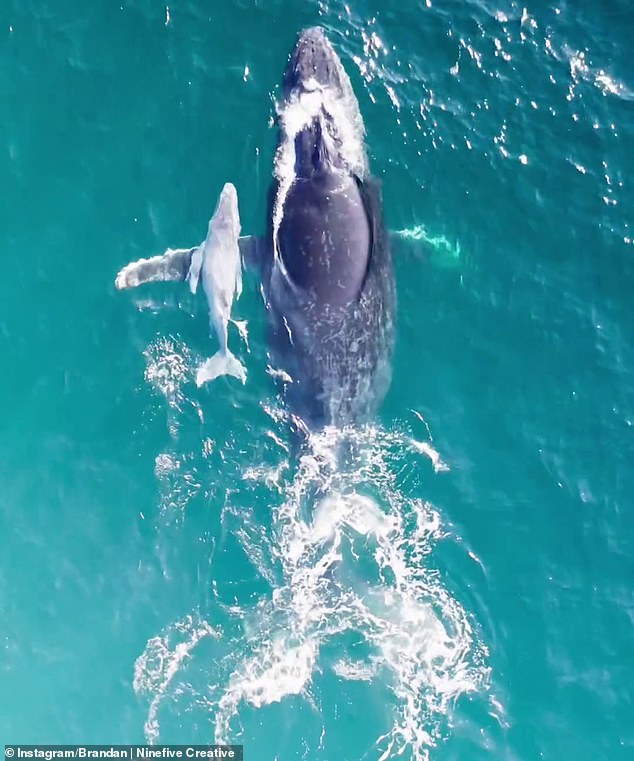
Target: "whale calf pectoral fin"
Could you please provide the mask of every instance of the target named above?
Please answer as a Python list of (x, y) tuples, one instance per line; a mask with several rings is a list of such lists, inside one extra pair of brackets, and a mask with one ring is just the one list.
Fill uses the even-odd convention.
[(203, 250), (204, 244), (202, 244), (191, 250), (190, 263), (186, 278), (189, 284), (190, 290), (192, 294), (196, 293), (197, 289), (203, 262)]
[(256, 236), (239, 236), (238, 241), (239, 248), (244, 267), (251, 269), (259, 269), (264, 261), (264, 253), (266, 244), (263, 238)]
[(230, 375), (239, 379), (244, 384), (246, 381), (246, 369), (238, 359), (228, 350), (220, 350), (215, 355), (199, 366), (196, 375), (196, 383), (198, 387), (222, 375)]
[(115, 279), (115, 285), (117, 289), (125, 289), (135, 287), (145, 283), (164, 281), (185, 281), (189, 276), (193, 254), (197, 251), (197, 247), (184, 249), (167, 249), (164, 254), (145, 259), (140, 259), (127, 265), (120, 270)]

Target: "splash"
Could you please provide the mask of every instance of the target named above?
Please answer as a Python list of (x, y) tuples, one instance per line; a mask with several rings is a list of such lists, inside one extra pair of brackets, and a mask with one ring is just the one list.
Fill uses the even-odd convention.
[(160, 492), (160, 514), (163, 520), (175, 519), (177, 522), (183, 519), (187, 505), (201, 489), (201, 485), (196, 467), (193, 463), (194, 458), (193, 454), (182, 456), (172, 453), (166, 452), (155, 456), (155, 475), (159, 484)]
[(164, 396), (170, 406), (178, 408), (184, 397), (182, 387), (188, 378), (190, 353), (187, 347), (170, 337), (160, 337), (151, 343), (144, 352), (146, 361), (145, 380)]
[(169, 336), (163, 336), (152, 341), (144, 351), (144, 357), (146, 362), (145, 379), (165, 400), (167, 404), (168, 420), (168, 428), (172, 438), (176, 439), (178, 435), (182, 413), (186, 407), (193, 408), (196, 415), (202, 422), (203, 416), (202, 409), (197, 401), (188, 397), (186, 393), (185, 386), (192, 376), (192, 368), (195, 364), (194, 358), (190, 349), (185, 343)]
[[(402, 433), (369, 426), (360, 429), (328, 430), (310, 437), (295, 466), (282, 446), (277, 470), (267, 464), (245, 466), (244, 493), (224, 508), (232, 514), (232, 531), (261, 575), (270, 585), (271, 593), (224, 611), (234, 624), (224, 625), (223, 648), (228, 654), (219, 668), (217, 660), (196, 662), (211, 687), (201, 690), (192, 701), (205, 707), (213, 728), (208, 739), (220, 743), (244, 736), (243, 709), (257, 710), (295, 696), (312, 703), (313, 689), (328, 672), (363, 687), (370, 699), (378, 687), (388, 690), (391, 719), (375, 733), (377, 757), (385, 758), (400, 754), (423, 761), (447, 731), (453, 704), (460, 695), (485, 688), (488, 682), (487, 653), (464, 609), (444, 587), (431, 562), (435, 545), (446, 536), (439, 511), (427, 501), (403, 492), (403, 462), (409, 462), (413, 478), (419, 466), (406, 454), (421, 443)], [(181, 677), (173, 672), (182, 664), (174, 655), (156, 660), (157, 642), (151, 639), (140, 662), (160, 662), (162, 675), (146, 681), (153, 697), (146, 725), (147, 741), (156, 741), (158, 730), (156, 695), (163, 701), (170, 694), (182, 693)], [(246, 508), (256, 487), (274, 508), (268, 525), (259, 524), (254, 509)], [(327, 651), (347, 639), (355, 640), (355, 650), (337, 648), (337, 658), (329, 659)], [(323, 710), (325, 743), (331, 717)]]
[(168, 689), (172, 681), (182, 668), (185, 662), (202, 639), (206, 637), (218, 637), (217, 633), (206, 621), (190, 615), (172, 626), (160, 636), (154, 637), (148, 641), (145, 651), (137, 660), (135, 664), (133, 686), (138, 695), (149, 694), (151, 698), (148, 714), (144, 727), (145, 735), (149, 743), (155, 743), (159, 738), (159, 726), (158, 714), (162, 703), (168, 696)]

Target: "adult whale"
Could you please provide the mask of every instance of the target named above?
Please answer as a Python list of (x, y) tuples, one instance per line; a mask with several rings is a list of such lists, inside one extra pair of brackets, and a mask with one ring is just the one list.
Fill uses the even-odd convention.
[[(279, 129), (273, 181), (269, 194), (267, 233), (263, 239), (247, 236), (239, 240), (243, 257), (258, 264), (270, 323), (270, 345), (273, 364), (282, 371), (284, 394), (292, 413), (311, 429), (331, 424), (339, 426), (365, 418), (374, 412), (389, 386), (394, 330), (395, 289), (388, 239), (383, 223), (379, 184), (369, 175), (363, 120), (349, 78), (322, 29), (314, 27), (300, 33), (285, 70), (277, 121)], [(169, 267), (161, 263), (162, 256), (143, 261), (143, 273), (134, 278), (134, 285), (154, 279), (187, 280), (192, 262), (192, 249), (169, 250)], [(151, 267), (157, 268), (157, 277), (151, 277)]]
[(349, 78), (321, 28), (310, 28), (300, 33), (283, 77), (283, 100), (278, 115), (279, 134), (273, 185), (270, 193), (269, 224), (265, 245), (258, 248), (264, 252), (263, 285), (272, 323), (271, 347), (277, 362), (293, 380), (284, 389), (290, 407), (311, 426), (342, 425), (367, 416), (375, 410), (389, 385), (394, 326), (395, 291), (388, 237), (384, 228), (378, 183), (369, 176), (362, 117)]

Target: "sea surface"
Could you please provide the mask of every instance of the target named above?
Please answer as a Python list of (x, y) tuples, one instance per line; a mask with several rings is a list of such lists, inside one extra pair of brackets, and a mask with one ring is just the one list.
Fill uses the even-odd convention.
[[(0, 407), (0, 743), (242, 743), (246, 758), (260, 761), (485, 760), (619, 761), (634, 758), (634, 394), (634, 6), (631, 1), (385, 0), (171, 0), (2, 0), (0, 7)], [(247, 384), (226, 378), (197, 389), (195, 368), (216, 350), (203, 295), (171, 283), (118, 293), (113, 278), (125, 262), (200, 242), (224, 181), (236, 183), (244, 233), (263, 233), (276, 136), (274, 124), (281, 74), (298, 29), (322, 24), (351, 78), (365, 122), (372, 173), (381, 180), (398, 288), (397, 340), (391, 388), (376, 420), (344, 431), (326, 430), (298, 449), (267, 352), (265, 314), (256, 275), (248, 272), (235, 316), (249, 325), (246, 339), (231, 325), (230, 346), (247, 366)]]

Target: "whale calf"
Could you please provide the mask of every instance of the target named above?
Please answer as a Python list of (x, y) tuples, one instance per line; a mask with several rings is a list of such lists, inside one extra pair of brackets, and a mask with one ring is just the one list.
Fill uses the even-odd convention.
[[(258, 267), (268, 316), (271, 361), (282, 381), (283, 395), (292, 413), (310, 429), (359, 421), (374, 414), (389, 385), (394, 337), (395, 287), (388, 237), (384, 228), (380, 188), (369, 172), (363, 119), (347, 73), (321, 27), (301, 31), (291, 53), (282, 79), (282, 98), (277, 111), (278, 139), (268, 206), (266, 236), (239, 238), (239, 225), (221, 224), (222, 251), (231, 251), (228, 261), (234, 261), (238, 245), (244, 259)], [(167, 250), (165, 254), (124, 268), (117, 278), (117, 287), (129, 287), (156, 280), (189, 280), (191, 286), (201, 270), (210, 306), (210, 315), (221, 344), (220, 359), (212, 358), (196, 376), (201, 381), (217, 376), (219, 368), (245, 379), (225, 351), (227, 310), (211, 313), (218, 281), (212, 262), (220, 263), (222, 256), (209, 257), (208, 281), (205, 268), (206, 254), (203, 248)], [(240, 289), (236, 274), (226, 277), (227, 306)]]
[(207, 237), (200, 247), (194, 251), (188, 276), (191, 291), (195, 294), (200, 275), (209, 307), (210, 326), (215, 330), (220, 346), (218, 352), (197, 369), (196, 382), (198, 386), (221, 375), (231, 375), (246, 383), (246, 371), (243, 365), (228, 349), (228, 328), (234, 296), (238, 300), (242, 291), (242, 280), (241, 261), (238, 243), (240, 232), (237, 192), (232, 183), (226, 183), (219, 198), (216, 209), (209, 223)]
[(169, 249), (162, 255), (130, 263), (119, 272), (114, 282), (118, 289), (134, 287), (146, 282), (185, 280), (189, 282), (192, 293), (196, 293), (200, 277), (208, 303), (210, 324), (216, 334), (220, 347), (217, 353), (199, 367), (196, 374), (196, 382), (198, 386), (221, 375), (231, 375), (246, 383), (246, 369), (228, 348), (228, 324), (234, 299), (240, 297), (242, 290), (242, 275), (241, 258), (238, 244), (240, 228), (237, 193), (234, 184), (226, 183), (222, 190), (214, 212), (209, 222), (207, 236), (199, 246), (188, 249)]

